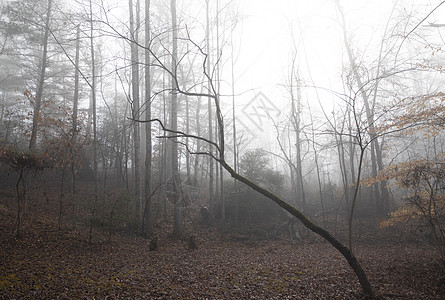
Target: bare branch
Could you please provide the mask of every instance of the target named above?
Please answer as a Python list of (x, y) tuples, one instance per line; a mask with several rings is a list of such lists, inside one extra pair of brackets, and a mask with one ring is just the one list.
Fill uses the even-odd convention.
[(177, 136), (161, 136), (161, 138), (169, 138), (182, 137), (186, 137), (195, 139), (203, 141), (215, 147), (221, 155), (221, 149), (217, 143), (209, 140), (200, 136), (195, 135), (186, 133), (181, 131), (175, 130), (170, 129), (165, 126), (161, 120), (156, 118), (149, 120), (137, 120), (132, 118), (128, 118), (131, 120), (135, 122), (143, 123), (152, 122), (157, 122), (161, 127), (163, 131), (171, 133), (177, 134)]

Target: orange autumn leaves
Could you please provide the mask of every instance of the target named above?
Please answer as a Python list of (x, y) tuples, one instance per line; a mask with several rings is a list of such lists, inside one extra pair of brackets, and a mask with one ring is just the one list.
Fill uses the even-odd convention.
[(362, 185), (370, 185), (383, 180), (390, 182), (390, 186), (397, 187), (404, 191), (404, 198), (407, 204), (390, 214), (390, 218), (380, 223), (381, 227), (385, 227), (393, 225), (397, 223), (411, 220), (420, 217), (426, 217), (429, 219), (436, 219), (445, 215), (445, 195), (444, 191), (445, 185), (445, 153), (441, 153), (432, 159), (424, 159), (412, 160), (396, 164), (388, 167), (381, 171), (376, 178), (368, 178), (362, 181)]
[(385, 118), (381, 118), (382, 122), (378, 124), (375, 124), (375, 134), (380, 135), (395, 132), (400, 132), (404, 134), (411, 135), (421, 132), (423, 133), (425, 138), (431, 138), (438, 135), (445, 126), (445, 93), (441, 92), (437, 92), (419, 96), (400, 99), (395, 99), (388, 107), (384, 109)]
[[(391, 187), (397, 188), (403, 193), (406, 204), (391, 214), (389, 218), (381, 223), (382, 228), (397, 223), (412, 220), (413, 218), (426, 217), (431, 220), (445, 215), (445, 153), (441, 152), (433, 157), (425, 158), (420, 157), (388, 166), (384, 169), (374, 178), (369, 177), (364, 179), (359, 183), (363, 186), (369, 186), (382, 181), (388, 182)], [(438, 137), (445, 127), (445, 93), (437, 92), (420, 96), (394, 100), (390, 108), (385, 111), (386, 117), (380, 124), (375, 126), (375, 134), (380, 135), (394, 133), (408, 135), (414, 135), (419, 138), (427, 140)]]

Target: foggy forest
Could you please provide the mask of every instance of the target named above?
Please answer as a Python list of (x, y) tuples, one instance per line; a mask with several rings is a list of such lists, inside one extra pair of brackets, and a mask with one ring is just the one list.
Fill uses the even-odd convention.
[(0, 299), (445, 299), (445, 83), (444, 66), (445, 1), (431, 0), (308, 0), (0, 0)]

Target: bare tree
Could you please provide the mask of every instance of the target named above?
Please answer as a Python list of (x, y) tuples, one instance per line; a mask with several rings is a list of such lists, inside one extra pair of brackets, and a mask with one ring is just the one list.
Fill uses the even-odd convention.
[[(215, 215), (215, 210), (216, 210), (215, 206), (214, 191), (214, 163), (212, 159), (209, 159), (209, 201), (210, 219), (211, 223)], [(207, 48), (206, 50), (209, 55), (210, 51), (210, 15), (209, 0), (205, 0), (206, 2), (206, 42)], [(212, 99), (208, 96), (208, 140), (213, 141), (213, 131), (212, 108)], [(209, 57), (207, 57), (206, 66), (207, 70), (210, 70), (210, 66), (211, 62)], [(208, 90), (211, 90), (212, 85), (211, 78), (208, 78)], [(212, 146), (213, 145), (209, 144), (209, 152), (212, 152)]]
[[(185, 95), (194, 96), (204, 96), (212, 98), (216, 109), (217, 122), (220, 124), (219, 139), (217, 143), (196, 135), (192, 135), (173, 129), (168, 128), (158, 119), (147, 120), (146, 122), (151, 122), (155, 121), (160, 124), (163, 130), (170, 133), (170, 138), (176, 139), (179, 136), (188, 137), (198, 139), (212, 145), (216, 149), (217, 153), (208, 152), (194, 153), (197, 154), (204, 154), (209, 156), (220, 164), (232, 177), (273, 201), (274, 202), (296, 218), (307, 228), (320, 236), (327, 241), (343, 255), (355, 273), (365, 294), (370, 296), (374, 295), (372, 287), (362, 267), (350, 249), (339, 241), (328, 231), (317, 225), (313, 222), (300, 211), (276, 195), (254, 183), (234, 170), (225, 160), (225, 145), (223, 119), (219, 105), (218, 95), (212, 83), (211, 88), (212, 93), (206, 94), (197, 93), (180, 90), (176, 84), (177, 92)], [(173, 82), (178, 80), (173, 71), (167, 70), (173, 77)], [(208, 73), (205, 69), (204, 72), (211, 83)], [(206, 56), (203, 51), (204, 56)]]
[[(91, 87), (92, 110), (93, 126), (93, 165), (94, 187), (94, 202), (92, 212), (93, 217), (96, 213), (96, 209), (98, 194), (98, 180), (97, 175), (98, 171), (97, 150), (97, 124), (96, 101), (96, 66), (95, 57), (94, 36), (94, 32), (93, 9), (92, 0), (89, 0), (89, 8), (90, 36), (90, 46), (91, 62), (91, 66), (92, 78), (90, 87)], [(91, 218), (89, 232), (89, 242), (91, 243), (92, 240), (93, 218)]]
[[(177, 92), (179, 88), (177, 77), (178, 61), (178, 31), (176, 7), (176, 0), (171, 0), (171, 4), (172, 30), (172, 66), (171, 70), (173, 78), (172, 82), (171, 103), (171, 108), (170, 125), (173, 131), (177, 131), (178, 122), (177, 118), (178, 110), (178, 101)], [(182, 232), (181, 224), (182, 220), (181, 213), (180, 181), (179, 172), (178, 149), (177, 137), (174, 135), (171, 136), (171, 157), (172, 175), (173, 192), (174, 214), (174, 220), (173, 235), (180, 236)]]
[(291, 99), (291, 121), (295, 135), (296, 164), (295, 171), (295, 175), (296, 199), (301, 199), (302, 211), (305, 212), (306, 208), (305, 192), (303, 185), (302, 160), (301, 149), (302, 151), (301, 134), (301, 106), (302, 108), (301, 101), (301, 84), (300, 79), (298, 74), (298, 70), (296, 70), (296, 56), (295, 54), (292, 63), (291, 71), (290, 76), (290, 82), (289, 91)]
[[(152, 236), (153, 234), (153, 224), (152, 201), (151, 202), (152, 194), (152, 139), (151, 135), (152, 127), (150, 122), (145, 123), (146, 145), (145, 168), (145, 178), (144, 182), (145, 188), (145, 231), (147, 235)], [(145, 76), (145, 118), (150, 121), (151, 117), (151, 83), (150, 51), (149, 53), (151, 35), (150, 16), (150, 0), (145, 0)]]
[(43, 45), (42, 54), (40, 65), (40, 71), (35, 99), (33, 115), (33, 120), (30, 140), (29, 149), (34, 149), (36, 146), (38, 126), (40, 119), (41, 108), (42, 102), (43, 92), (46, 75), (47, 64), (48, 54), (48, 44), (50, 29), (50, 25), (52, 6), (52, 0), (48, 0), (46, 16), (44, 28), (44, 34), (42, 44)]
[[(137, 44), (139, 43), (139, 35), (140, 19), (139, 15), (140, 5), (139, 0), (137, 0), (136, 7), (136, 19), (135, 21), (133, 9), (134, 10), (133, 0), (129, 0), (130, 24), (130, 34), (133, 41), (130, 43), (131, 51), (131, 76), (132, 98), (132, 119), (139, 119), (140, 109), (139, 84), (139, 53)], [(140, 124), (137, 122), (133, 122), (133, 140), (134, 160), (133, 164), (134, 172), (134, 183), (136, 199), (137, 199), (136, 206), (136, 214), (141, 221), (142, 213), (141, 182), (140, 151)]]
[[(232, 123), (233, 121), (232, 127), (233, 133), (232, 131), (233, 137), (232, 135), (233, 141), (233, 162), (234, 170), (238, 172), (238, 159), (237, 154), (238, 156), (237, 145), (237, 130), (236, 121), (235, 90), (235, 70), (234, 72), (235, 67), (234, 54), (233, 56), (234, 51), (233, 42), (233, 33), (231, 36), (232, 40), (231, 47), (232, 52), (231, 61), (231, 76), (232, 98)], [(239, 223), (239, 209), (238, 192), (238, 188), (237, 181), (238, 180), (234, 179), (234, 188), (235, 210), (235, 226), (237, 227)]]
[[(81, 26), (77, 25), (76, 34), (76, 50), (74, 67), (75, 67), (75, 76), (73, 101), (72, 120), (72, 140), (73, 146), (76, 145), (77, 136), (78, 128), (78, 112), (79, 90), (79, 67), (80, 45), (80, 27)], [(71, 167), (72, 177), (72, 192), (75, 192), (76, 167), (73, 162)]]
[[(158, 122), (164, 132), (168, 133), (167, 138), (171, 141), (172, 147), (172, 175), (175, 188), (179, 188), (178, 160), (177, 151), (177, 144), (182, 142), (177, 137), (187, 137), (199, 140), (206, 143), (211, 146), (214, 151), (209, 150), (192, 154), (205, 154), (221, 165), (232, 177), (254, 190), (265, 196), (295, 217), (307, 228), (320, 236), (328, 242), (343, 255), (356, 275), (360, 283), (364, 293), (371, 297), (374, 293), (372, 287), (362, 267), (355, 256), (350, 249), (334, 237), (330, 232), (314, 223), (300, 211), (276, 195), (256, 184), (234, 170), (226, 161), (224, 125), (224, 121), (220, 106), (219, 96), (216, 87), (212, 78), (212, 72), (208, 68), (208, 54), (188, 36), (182, 39), (191, 43), (202, 55), (202, 59), (203, 73), (208, 84), (208, 92), (202, 93), (193, 88), (184, 90), (179, 84), (179, 79), (176, 71), (178, 67), (177, 52), (175, 40), (177, 40), (176, 11), (176, 0), (171, 0), (172, 21), (174, 37), (173, 36), (172, 64), (169, 68), (157, 54), (150, 48), (149, 50), (154, 60), (153, 64), (168, 74), (172, 82), (172, 104), (170, 126), (168, 127), (159, 119), (144, 120), (139, 122)], [(217, 142), (211, 140), (203, 137), (186, 133), (177, 129), (177, 120), (175, 115), (177, 106), (177, 94), (180, 94), (191, 97), (202, 97), (209, 98), (212, 102), (218, 126), (218, 138)], [(175, 205), (175, 217), (179, 215), (175, 221), (174, 228), (175, 235), (180, 232), (180, 211), (178, 200), (179, 193), (174, 193), (175, 197), (174, 201)]]
[[(381, 65), (382, 61), (383, 41), (381, 46), (377, 63), (377, 69), (375, 77), (376, 79), (374, 83), (374, 96), (371, 100), (365, 89), (366, 87), (359, 73), (357, 64), (347, 35), (345, 18), (344, 13), (339, 1), (336, 1), (337, 8), (339, 12), (343, 31), (343, 40), (351, 67), (357, 86), (359, 93), (363, 100), (365, 108), (367, 122), (372, 136), (375, 129), (375, 122), (374, 118), (375, 110), (375, 103), (377, 96), (377, 89), (379, 81), (377, 78), (380, 76)], [(376, 199), (376, 208), (378, 213), (383, 215), (389, 213), (389, 194), (386, 186), (386, 182), (383, 181), (379, 184), (374, 186), (374, 199)], [(370, 151), (371, 156), (372, 176), (376, 177), (379, 169), (380, 170), (384, 169), (381, 146), (378, 139), (373, 135), (371, 145)], [(380, 193), (379, 190), (379, 185), (380, 187)]]

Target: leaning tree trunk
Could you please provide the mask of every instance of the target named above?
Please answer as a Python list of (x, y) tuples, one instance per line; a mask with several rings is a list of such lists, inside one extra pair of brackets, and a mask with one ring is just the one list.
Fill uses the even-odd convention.
[[(218, 144), (198, 136), (186, 134), (176, 129), (169, 129), (164, 126), (162, 122), (158, 119), (147, 120), (147, 122), (151, 122), (155, 121), (160, 123), (162, 129), (170, 134), (170, 138), (173, 139), (178, 136), (187, 136), (202, 140), (214, 146), (218, 151), (219, 155), (217, 157), (209, 153), (210, 156), (215, 160), (234, 178), (273, 201), (289, 213), (296, 217), (305, 227), (317, 234), (327, 241), (343, 255), (356, 275), (360, 283), (364, 293), (368, 296), (372, 296), (374, 295), (372, 287), (363, 269), (357, 259), (349, 248), (341, 243), (326, 230), (309, 220), (304, 214), (294, 207), (286, 202), (276, 195), (261, 187), (239, 174), (229, 166), (225, 160), (224, 150), (225, 146), (224, 142), (223, 119), (221, 111), (218, 105), (218, 101), (215, 101), (217, 121), (220, 129), (219, 142)], [(177, 92), (190, 95), (191, 94), (181, 90), (176, 90)], [(215, 100), (217, 96), (213, 95), (207, 95)]]
[(358, 278), (364, 293), (370, 296), (374, 295), (372, 287), (363, 269), (357, 259), (347, 246), (344, 245), (334, 237), (326, 230), (318, 226), (307, 218), (304, 214), (274, 194), (265, 189), (262, 188), (233, 170), (222, 158), (219, 162), (230, 174), (233, 177), (271, 200), (298, 219), (308, 229), (319, 235), (327, 241), (343, 255)]

